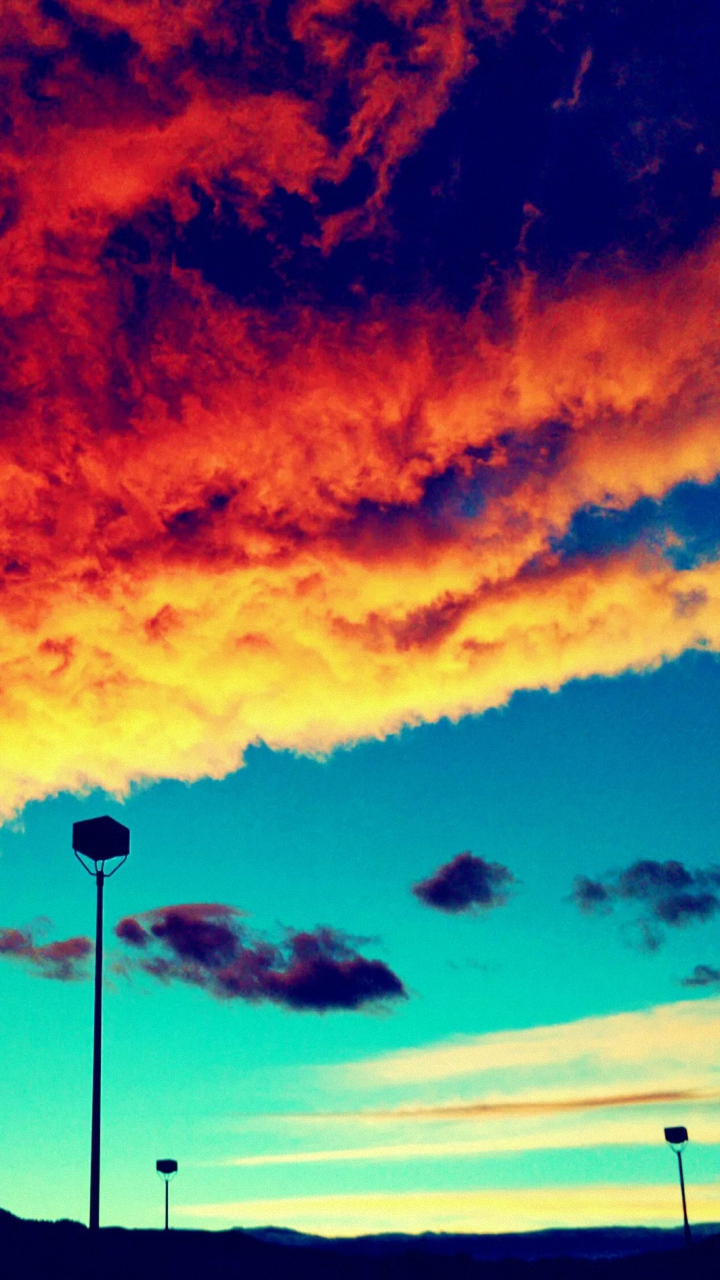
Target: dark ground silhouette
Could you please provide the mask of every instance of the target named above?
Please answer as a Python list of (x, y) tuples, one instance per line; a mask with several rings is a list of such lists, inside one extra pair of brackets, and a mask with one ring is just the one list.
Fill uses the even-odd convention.
[[(522, 1236), (383, 1236), (333, 1242), (270, 1229), (255, 1234), (238, 1229), (220, 1232), (176, 1230), (163, 1231), (104, 1228), (94, 1240), (85, 1227), (72, 1221), (46, 1222), (24, 1220), (0, 1210), (0, 1273), (15, 1280), (50, 1280), (66, 1276), (82, 1280), (212, 1280), (538, 1280), (712, 1280), (720, 1276), (720, 1234), (699, 1234), (688, 1252), (677, 1233), (635, 1230), (543, 1232)], [(606, 1254), (611, 1249), (626, 1250), (625, 1256), (567, 1256), (571, 1253)], [(484, 1249), (495, 1249), (495, 1258), (477, 1256)], [(517, 1257), (518, 1250), (536, 1254), (534, 1260)], [(497, 1257), (504, 1249), (517, 1255)], [(646, 1241), (649, 1251), (638, 1252)]]

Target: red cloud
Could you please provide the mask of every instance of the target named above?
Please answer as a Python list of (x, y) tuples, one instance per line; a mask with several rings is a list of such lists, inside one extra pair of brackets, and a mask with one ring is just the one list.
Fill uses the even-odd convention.
[[(241, 217), (251, 226), (263, 221), (262, 203), (276, 188), (312, 199), (315, 182), (341, 183), (362, 159), (375, 177), (366, 204), (354, 214), (328, 217), (322, 232), (326, 246), (371, 225), (381, 210), (394, 171), (437, 120), (453, 87), (471, 65), (470, 32), (481, 16), (456, 0), (429, 7), (425, 0), (381, 0), (377, 7), (399, 48), (393, 53), (388, 40), (364, 44), (361, 6), (353, 0), (299, 0), (290, 9), (284, 48), (260, 4), (223, 5), (216, 0), (191, 0), (173, 6), (97, 0), (82, 0), (52, 8), (33, 0), (7, 0), (0, 26), (11, 133), (6, 153), (5, 277), (7, 305), (23, 310), (38, 282), (42, 260), (59, 268), (66, 252), (87, 261), (116, 218), (129, 216), (153, 202), (168, 201), (181, 223), (198, 210), (194, 186), (234, 202)], [(334, 141), (327, 120), (330, 100), (341, 90), (348, 102), (348, 117), (342, 141)], [(287, 69), (299, 46), (307, 66), (293, 78)]]
[(44, 977), (64, 981), (76, 980), (87, 976), (83, 963), (94, 949), (90, 938), (80, 936), (42, 945), (36, 944), (30, 929), (2, 928), (0, 932), (0, 958), (11, 958), (20, 960)]

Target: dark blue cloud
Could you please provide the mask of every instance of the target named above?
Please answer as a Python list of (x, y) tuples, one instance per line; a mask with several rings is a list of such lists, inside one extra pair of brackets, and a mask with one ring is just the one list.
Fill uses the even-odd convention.
[(720, 970), (716, 967), (705, 964), (697, 964), (690, 975), (683, 979), (681, 985), (688, 987), (701, 987), (720, 986)]
[(660, 926), (682, 928), (691, 923), (701, 923), (714, 918), (720, 910), (720, 867), (712, 865), (692, 872), (677, 860), (658, 861), (653, 859), (641, 859), (622, 870), (599, 879), (577, 876), (570, 899), (586, 914), (607, 914), (620, 902), (640, 904), (640, 912), (636, 924), (641, 944), (649, 950), (656, 950), (663, 940)]
[(270, 1001), (290, 1009), (322, 1011), (344, 1009), (353, 1010), (407, 997), (400, 978), (379, 959), (367, 959), (356, 951), (361, 941), (324, 925), (305, 931), (287, 930), (282, 944), (272, 943), (251, 933), (240, 921), (238, 910), (223, 904), (194, 903), (172, 906), (121, 919), (115, 929), (116, 936), (129, 948), (128, 956), (116, 966), (118, 973), (137, 969), (165, 983), (176, 981), (205, 989), (217, 997), (255, 1002)]
[(509, 890), (515, 880), (508, 868), (498, 863), (489, 862), (467, 851), (458, 855), (449, 862), (441, 866), (428, 878), (419, 882), (412, 887), (412, 891), (417, 898), (426, 905), (451, 914), (470, 912), (476, 909), (488, 910), (506, 904)]
[[(530, 1), (518, 16), (514, 32), (499, 39), (479, 29), (475, 37), (476, 66), (456, 89), (448, 108), (399, 167), (389, 194), (384, 222), (373, 234), (347, 240), (324, 254), (318, 244), (321, 217), (363, 205), (372, 186), (371, 168), (362, 160), (339, 184), (320, 179), (309, 198), (281, 191), (269, 196), (262, 209), (263, 224), (249, 229), (238, 216), (232, 191), (226, 200), (197, 187), (198, 214), (188, 224), (176, 225), (168, 208), (119, 231), (145, 235), (159, 258), (168, 255), (238, 300), (275, 308), (293, 300), (356, 308), (378, 293), (403, 301), (420, 296), (442, 297), (462, 309), (471, 305), (480, 291), (491, 311), (502, 293), (501, 282), (522, 258), (545, 277), (561, 277), (580, 262), (655, 263), (698, 242), (718, 216), (712, 193), (713, 171), (720, 167), (720, 98), (717, 92), (717, 67), (720, 63), (720, 15), (714, 0), (624, 0), (619, 5), (600, 0), (561, 6), (550, 20), (547, 5)], [(241, 67), (256, 88), (304, 85), (301, 47), (290, 37), (287, 7), (270, 6), (274, 61), (264, 68)], [(371, 3), (357, 6), (357, 34), (367, 48), (382, 45), (402, 57), (403, 30)], [(350, 108), (341, 86), (326, 106), (325, 131), (338, 143), (345, 137)], [(194, 54), (208, 73), (233, 75), (227, 51), (198, 46)], [(126, 57), (128, 49), (97, 40), (88, 54), (91, 60)]]

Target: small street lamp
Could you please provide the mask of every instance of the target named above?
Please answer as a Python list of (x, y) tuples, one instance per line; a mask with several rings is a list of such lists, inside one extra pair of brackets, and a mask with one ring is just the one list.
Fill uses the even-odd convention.
[[(126, 860), (129, 854), (130, 833), (128, 828), (108, 816), (73, 823), (72, 847), (76, 857), (87, 872), (95, 879), (97, 885), (94, 1002), (94, 1019), (90, 1191), (89, 1228), (95, 1233), (99, 1228), (101, 1121), (102, 988), (103, 956), (103, 890), (105, 880), (113, 875)], [(108, 863), (114, 864), (109, 872), (105, 869)]]
[(176, 1160), (172, 1159), (160, 1159), (156, 1161), (156, 1169), (159, 1175), (164, 1178), (165, 1186), (165, 1230), (169, 1230), (169, 1182), (176, 1174), (178, 1170), (178, 1164)]
[(691, 1241), (691, 1235), (687, 1212), (682, 1157), (682, 1151), (689, 1140), (687, 1130), (684, 1126), (664, 1128), (665, 1139), (677, 1156), (682, 1201), (685, 1243), (686, 1247), (690, 1247)]

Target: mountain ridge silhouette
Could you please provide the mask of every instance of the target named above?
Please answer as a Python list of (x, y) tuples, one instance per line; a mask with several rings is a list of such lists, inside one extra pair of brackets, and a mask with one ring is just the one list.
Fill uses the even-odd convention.
[(0, 1209), (0, 1253), (6, 1274), (31, 1280), (70, 1276), (75, 1280), (112, 1280), (142, 1279), (203, 1280), (646, 1280), (716, 1280), (720, 1267), (720, 1224), (697, 1225), (691, 1250), (685, 1250), (681, 1230), (650, 1228), (599, 1228), (491, 1235), (469, 1235), (429, 1232), (414, 1236), (398, 1233), (341, 1239), (309, 1236), (279, 1227), (217, 1231), (176, 1229), (170, 1231), (105, 1227), (94, 1237), (84, 1225), (70, 1220), (48, 1221), (23, 1219)]

